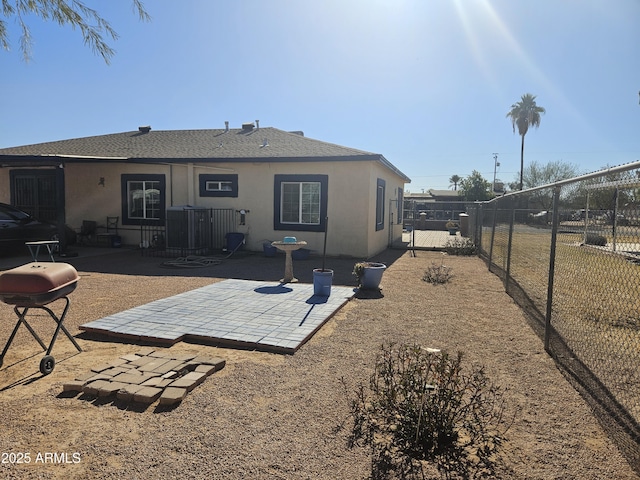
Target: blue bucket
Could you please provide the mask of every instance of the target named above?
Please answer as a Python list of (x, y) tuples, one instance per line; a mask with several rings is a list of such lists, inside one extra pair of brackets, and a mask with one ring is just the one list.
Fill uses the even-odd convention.
[(308, 259), (310, 254), (310, 250), (305, 248), (301, 248), (297, 250), (293, 250), (291, 253), (291, 258), (294, 260), (306, 260)]
[(275, 257), (277, 252), (277, 248), (273, 246), (272, 246), (271, 242), (264, 242), (263, 245), (263, 249), (265, 257)]
[(333, 270), (325, 269), (326, 270), (318, 269), (313, 269), (313, 275), (314, 295), (330, 297), (332, 281), (333, 274)]

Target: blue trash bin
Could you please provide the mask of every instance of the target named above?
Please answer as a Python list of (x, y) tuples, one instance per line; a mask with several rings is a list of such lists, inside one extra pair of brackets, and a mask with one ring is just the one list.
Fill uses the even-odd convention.
[(237, 251), (243, 249), (244, 239), (244, 234), (237, 232), (226, 233), (226, 237), (227, 249), (229, 251)]

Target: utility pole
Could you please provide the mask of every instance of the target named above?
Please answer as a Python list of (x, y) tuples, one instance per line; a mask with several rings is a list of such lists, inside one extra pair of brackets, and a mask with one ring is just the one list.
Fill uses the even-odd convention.
[(494, 163), (494, 169), (493, 184), (492, 189), (494, 194), (495, 193), (496, 179), (497, 167), (501, 166), (500, 165), (500, 163), (498, 161), (498, 153), (493, 153)]

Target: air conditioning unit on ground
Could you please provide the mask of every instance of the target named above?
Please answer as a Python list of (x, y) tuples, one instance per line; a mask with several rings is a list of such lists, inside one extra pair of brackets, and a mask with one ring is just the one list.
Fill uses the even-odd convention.
[(180, 252), (198, 255), (206, 254), (210, 248), (211, 244), (211, 223), (209, 210), (201, 207), (185, 206), (167, 207), (166, 216), (166, 232), (167, 250), (179, 250)]

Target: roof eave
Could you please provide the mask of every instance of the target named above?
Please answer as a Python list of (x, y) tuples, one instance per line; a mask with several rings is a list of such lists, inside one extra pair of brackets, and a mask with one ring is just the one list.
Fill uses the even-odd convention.
[(100, 162), (152, 164), (181, 163), (195, 163), (199, 162), (216, 163), (253, 163), (257, 162), (272, 163), (321, 162), (358, 161), (376, 161), (400, 177), (408, 184), (412, 181), (382, 155), (378, 154), (345, 155), (339, 156), (321, 156), (299, 157), (288, 156), (284, 157), (224, 157), (160, 158), (105, 156), (70, 155), (64, 154), (46, 154), (44, 155), (0, 155), (0, 166), (8, 167), (31, 166), (57, 166), (61, 163), (89, 163)]
[(411, 183), (411, 179), (397, 168), (382, 155), (378, 155), (378, 161), (384, 166), (390, 170), (403, 179), (405, 183)]

